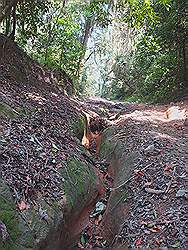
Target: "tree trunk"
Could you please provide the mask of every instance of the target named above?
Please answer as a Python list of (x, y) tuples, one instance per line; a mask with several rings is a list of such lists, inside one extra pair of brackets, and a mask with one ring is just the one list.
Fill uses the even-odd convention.
[(92, 31), (94, 18), (93, 17), (89, 17), (86, 21), (85, 26), (85, 28), (83, 36), (81, 40), (81, 43), (83, 48), (83, 52), (79, 59), (78, 64), (76, 75), (79, 77), (81, 75), (82, 69), (83, 67), (82, 62), (84, 58), (87, 46), (88, 40), (90, 36)]
[(44, 57), (45, 64), (47, 64), (48, 55), (48, 51), (51, 41), (52, 32), (51, 25), (51, 20), (50, 20), (48, 28), (48, 37), (45, 50), (45, 57), (44, 55), (45, 59)]
[(16, 25), (16, 6), (13, 7), (12, 16), (13, 18), (12, 31), (9, 37), (10, 37), (10, 39), (14, 41), (15, 39)]
[(10, 11), (7, 15), (5, 22), (6, 27), (5, 34), (7, 37), (10, 31), (11, 18), (11, 14), (10, 16), (11, 12)]
[(183, 61), (184, 75), (184, 80), (185, 88), (188, 81), (188, 43), (185, 42), (187, 41), (184, 41), (183, 46)]
[(11, 10), (11, 9), (17, 5), (19, 1), (23, 1), (21, 0), (3, 0), (2, 2), (1, 0), (0, 7), (0, 25), (1, 23), (9, 14)]

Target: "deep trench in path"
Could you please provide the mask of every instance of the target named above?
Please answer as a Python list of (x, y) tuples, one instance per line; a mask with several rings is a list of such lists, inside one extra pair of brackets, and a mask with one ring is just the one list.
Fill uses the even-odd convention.
[[(147, 221), (148, 215), (143, 216), (144, 226), (145, 234), (141, 232), (130, 238), (129, 234), (123, 232), (128, 229), (126, 223), (130, 219), (134, 203), (134, 198), (143, 200), (146, 195), (148, 199), (152, 198), (155, 205), (160, 204), (159, 208), (154, 209), (165, 210), (169, 209), (170, 203), (165, 200), (168, 196), (169, 200), (173, 202), (174, 206), (178, 208), (180, 200), (173, 198), (177, 190), (177, 181), (175, 176), (183, 172), (187, 172), (185, 152), (187, 135), (187, 129), (185, 112), (187, 108), (187, 103), (180, 106), (162, 106), (156, 107), (150, 106), (108, 102), (104, 105), (103, 100), (98, 100), (96, 109), (96, 99), (95, 103), (87, 114), (86, 125), (83, 142), (90, 152), (95, 166), (95, 170), (102, 184), (99, 196), (95, 197), (76, 219), (77, 230), (76, 244), (73, 248), (73, 241), (70, 237), (68, 245), (64, 249), (96, 249), (100, 248), (111, 249), (119, 249), (129, 247), (140, 247), (141, 245), (154, 247), (165, 246), (170, 246), (170, 240), (164, 238), (173, 237), (173, 234), (168, 236), (163, 232), (161, 224), (156, 222)], [(161, 182), (161, 166), (159, 166), (160, 161), (164, 161), (164, 175), (168, 177), (163, 184), (167, 187), (161, 188), (159, 184), (153, 184), (152, 175), (156, 175), (157, 182)], [(135, 135), (129, 136), (130, 130), (133, 126), (132, 132), (137, 133), (136, 147), (133, 149), (129, 143), (122, 144), (122, 142), (128, 141)], [(133, 190), (129, 190), (132, 182), (136, 185), (140, 185), (141, 194), (135, 195)], [(101, 109), (104, 113), (104, 106), (110, 114), (108, 118), (100, 116)], [(178, 182), (180, 189), (188, 184), (182, 180)], [(178, 147), (182, 153), (182, 158), (174, 154)], [(178, 167), (176, 160), (172, 161), (172, 157), (183, 160)], [(171, 147), (169, 152), (164, 153), (164, 148)], [(182, 195), (182, 204), (185, 205), (185, 201)], [(100, 147), (100, 158), (98, 158), (98, 150)], [(186, 245), (186, 241), (181, 241), (182, 244)], [(159, 240), (161, 234), (164, 240)], [(168, 162), (173, 165), (169, 168)], [(137, 208), (142, 205), (137, 205)]]

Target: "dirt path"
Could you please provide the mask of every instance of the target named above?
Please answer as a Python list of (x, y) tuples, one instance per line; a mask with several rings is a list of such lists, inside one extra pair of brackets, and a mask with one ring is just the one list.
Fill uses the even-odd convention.
[[(188, 128), (185, 121), (185, 112), (188, 107), (187, 102), (178, 103), (174, 105), (144, 105), (117, 103), (107, 102), (102, 99), (93, 98), (86, 101), (84, 105), (92, 111), (103, 117), (107, 120), (109, 127), (103, 132), (101, 150), (101, 159), (110, 165), (106, 171), (101, 165), (101, 172), (105, 181), (107, 180), (106, 193), (91, 215), (90, 221), (82, 235), (78, 244), (79, 248), (93, 248), (100, 247), (108, 249), (149, 248), (172, 249), (170, 248), (186, 249), (188, 246), (187, 238), (188, 234), (188, 219), (187, 214), (188, 184), (187, 179), (188, 165)], [(100, 164), (96, 167), (100, 168)], [(97, 207), (101, 205), (100, 209)]]
[[(188, 135), (184, 112), (188, 107), (187, 102), (167, 105), (148, 105), (107, 101), (101, 98), (91, 98), (85, 99), (71, 98), (64, 93), (71, 92), (71, 82), (65, 72), (53, 71), (43, 68), (24, 53), (15, 43), (8, 41), (4, 36), (0, 36), (0, 54), (4, 54), (0, 61), (0, 250), (13, 249), (17, 250), (34, 249), (46, 250), (91, 249), (103, 248), (110, 249), (145, 248), (173, 248), (186, 249), (188, 232), (187, 209), (187, 167)], [(86, 139), (84, 143), (87, 149), (82, 146), (84, 135)], [(60, 78), (62, 85), (58, 85)]]
[[(22, 229), (28, 233), (22, 244), (39, 245), (38, 249), (49, 249), (55, 241), (55, 249), (75, 249), (95, 249), (99, 248), (110, 249), (120, 249), (144, 247), (149, 248), (187, 248), (187, 242), (187, 170), (188, 128), (185, 122), (185, 112), (188, 106), (186, 102), (169, 105), (149, 105), (112, 102), (97, 98), (82, 100), (69, 98), (56, 89), (52, 92), (48, 90), (39, 94), (37, 87), (28, 85), (24, 86), (15, 84), (2, 84), (1, 89), (1, 97), (0, 110), (3, 118), (0, 122), (1, 136), (0, 160), (2, 184), (6, 183), (10, 189), (16, 207), (14, 217), (25, 223)], [(87, 113), (92, 123), (88, 124), (89, 144), (86, 151), (81, 145), (81, 140), (84, 133), (83, 115)], [(0, 225), (6, 228), (9, 236), (13, 237), (12, 227), (16, 231), (16, 224), (11, 224), (9, 218), (3, 216), (8, 207), (2, 207), (3, 221)], [(62, 223), (62, 211), (67, 205), (71, 207), (67, 221)], [(58, 211), (58, 222), (54, 225), (53, 218)], [(52, 227), (58, 229), (49, 235), (48, 230)], [(16, 235), (11, 242), (15, 243), (20, 235)], [(96, 147), (100, 148), (100, 157), (96, 152)], [(40, 235), (41, 225), (44, 235)], [(51, 208), (53, 204), (57, 204), (57, 207)], [(9, 245), (8, 236), (5, 242)], [(53, 211), (55, 215), (48, 216)], [(31, 219), (31, 213), (36, 215)]]

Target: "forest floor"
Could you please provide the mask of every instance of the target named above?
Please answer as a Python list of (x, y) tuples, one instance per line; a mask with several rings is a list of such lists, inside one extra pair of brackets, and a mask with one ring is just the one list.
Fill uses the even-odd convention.
[[(69, 173), (67, 162), (75, 158), (89, 168), (82, 168), (92, 176), (91, 167), (97, 175), (103, 184), (103, 188), (98, 187), (95, 203), (92, 208), (84, 225), (77, 228), (79, 237), (74, 248), (62, 248), (67, 249), (95, 249), (99, 248), (110, 249), (145, 248), (172, 249), (170, 248), (188, 249), (188, 202), (188, 127), (185, 121), (185, 113), (188, 108), (188, 101), (165, 105), (155, 105), (115, 102), (96, 97), (85, 99), (71, 98), (64, 94), (61, 87), (57, 86), (55, 73), (42, 69), (39, 65), (32, 61), (15, 45), (10, 44), (1, 60), (0, 75), (0, 177), (10, 189), (17, 210), (21, 213), (28, 212), (32, 206), (42, 221), (46, 221), (49, 225), (48, 210), (44, 210), (40, 202), (41, 198), (52, 205), (56, 201), (61, 209), (67, 202), (66, 193), (61, 184), (68, 180), (75, 189), (80, 180), (74, 182)], [(83, 136), (84, 124), (79, 121), (87, 114), (92, 118), (94, 135), (88, 138), (89, 142), (88, 151), (80, 144)], [(3, 246), (10, 233), (8, 225), (3, 213), (1, 213), (0, 224), (0, 244), (3, 237)], [(138, 156), (128, 166), (128, 173), (124, 169), (120, 177), (118, 173), (127, 161), (127, 156), (134, 153)], [(105, 140), (110, 144), (110, 148), (106, 148), (103, 153), (96, 155), (96, 147), (104, 146)], [(84, 206), (84, 198), (80, 202), (79, 197), (84, 193), (85, 185), (76, 199)], [(97, 136), (102, 136), (102, 142), (97, 142)], [(36, 235), (35, 243), (38, 244), (39, 240)], [(75, 175), (79, 176), (80, 168)], [(31, 219), (27, 223), (31, 227)], [(62, 175), (64, 169), (67, 175)], [(65, 76), (65, 83), (69, 82)], [(91, 130), (91, 123), (87, 129)], [(120, 198), (116, 200), (116, 193)], [(117, 159), (112, 162), (113, 157)]]
[[(104, 232), (105, 228), (111, 226), (107, 220), (111, 217), (106, 214), (111, 213), (109, 202), (113, 202), (108, 193), (120, 188), (122, 192), (127, 192), (127, 196), (124, 200), (123, 205), (119, 203), (119, 199), (115, 205), (120, 207), (116, 209), (114, 223), (119, 223), (119, 230), (110, 235), (111, 239), (110, 247), (106, 247), (106, 249), (148, 248), (173, 249), (171, 248), (187, 249), (188, 245), (187, 236), (188, 238), (188, 181), (187, 177), (188, 171), (188, 129), (187, 125), (184, 121), (185, 111), (188, 107), (188, 102), (184, 101), (176, 104), (162, 105), (133, 104), (116, 102), (112, 102), (99, 98), (90, 98), (84, 102), (89, 109), (108, 120), (110, 126), (118, 128), (118, 132), (115, 133), (116, 139), (111, 143), (115, 145), (118, 141), (125, 142), (120, 157), (124, 157), (131, 152), (138, 152), (139, 156), (135, 161), (128, 176), (114, 187), (113, 182), (114, 175), (102, 167), (101, 171), (108, 186), (105, 196), (92, 212), (89, 225), (83, 233), (79, 244), (80, 248), (93, 248), (97, 246), (105, 248), (106, 241)], [(123, 210), (120, 222), (117, 215), (122, 213), (118, 210)], [(107, 237), (109, 241), (109, 235), (107, 232)], [(107, 140), (111, 140), (110, 136)], [(100, 210), (97, 206), (101, 206)]]

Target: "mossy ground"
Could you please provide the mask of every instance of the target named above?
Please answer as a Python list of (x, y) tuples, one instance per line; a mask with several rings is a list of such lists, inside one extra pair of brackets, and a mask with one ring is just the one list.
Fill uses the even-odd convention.
[(9, 201), (5, 198), (1, 196), (0, 197), (0, 218), (1, 220), (6, 226), (9, 236), (6, 240), (3, 241), (1, 237), (0, 240), (0, 249), (3, 250), (3, 249), (10, 250), (19, 249), (17, 239), (19, 238), (20, 234), (18, 226), (18, 215), (16, 211), (15, 206)]
[(15, 118), (17, 117), (17, 113), (8, 105), (2, 102), (0, 102), (0, 116), (2, 116), (8, 118)]
[(90, 193), (90, 189), (92, 189), (96, 181), (96, 176), (93, 170), (88, 168), (89, 167), (85, 165), (85, 163), (80, 160), (73, 157), (70, 157), (67, 162), (67, 166), (65, 167), (63, 175), (65, 176), (65, 180), (64, 187), (66, 196), (69, 204), (70, 204), (72, 208), (78, 201), (83, 202), (88, 199), (88, 194)]
[(86, 119), (85, 117), (81, 115), (78, 120), (71, 122), (70, 126), (74, 135), (81, 141), (83, 137), (84, 133), (84, 131), (86, 124)]

